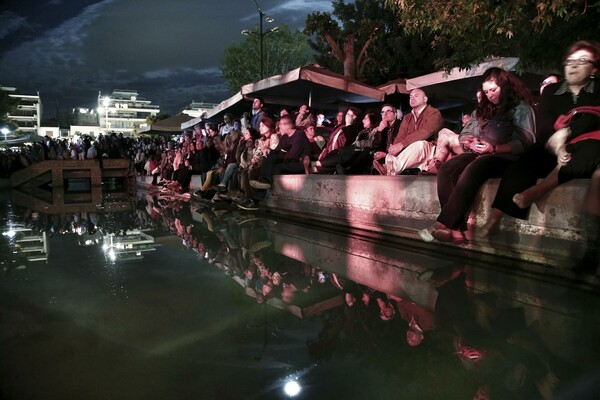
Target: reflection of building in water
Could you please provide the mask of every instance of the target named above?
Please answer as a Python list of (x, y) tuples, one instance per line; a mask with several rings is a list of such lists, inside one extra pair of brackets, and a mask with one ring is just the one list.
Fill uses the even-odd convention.
[(110, 234), (104, 237), (103, 249), (107, 257), (112, 261), (120, 260), (121, 261), (140, 260), (144, 258), (143, 253), (157, 250), (156, 249), (154, 237), (138, 230), (127, 230), (124, 235), (118, 234)]
[(2, 234), (9, 238), (11, 248), (14, 253), (23, 254), (28, 261), (47, 261), (48, 253), (48, 249), (47, 236), (46, 232), (34, 232), (32, 229), (19, 226), (9, 228)]

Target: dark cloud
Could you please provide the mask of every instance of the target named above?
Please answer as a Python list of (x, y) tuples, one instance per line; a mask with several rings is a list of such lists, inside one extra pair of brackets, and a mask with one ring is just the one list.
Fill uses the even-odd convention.
[[(0, 84), (17, 87), (22, 94), (40, 92), (47, 116), (54, 113), (57, 104), (62, 110), (78, 106), (95, 106), (98, 92), (109, 93), (114, 89), (136, 89), (142, 96), (161, 106), (161, 110), (172, 114), (191, 101), (219, 102), (228, 96), (227, 86), (221, 79), (218, 67), (225, 47), (244, 38), (240, 35), (242, 29), (254, 27), (258, 22), (258, 13), (252, 0), (205, 1), (191, 0), (180, 0), (169, 2), (162, 0), (55, 0), (30, 2), (8, 1), (0, 16)], [(331, 8), (331, 0), (287, 1), (263, 0), (259, 2), (264, 12), (274, 17), (277, 23), (286, 23), (295, 28), (301, 28), (308, 13), (316, 10), (325, 11)]]

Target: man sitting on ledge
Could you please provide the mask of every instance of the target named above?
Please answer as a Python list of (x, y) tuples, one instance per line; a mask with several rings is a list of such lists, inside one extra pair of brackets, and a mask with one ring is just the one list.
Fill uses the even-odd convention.
[[(389, 145), (387, 152), (375, 152), (373, 166), (381, 175), (392, 175), (399, 174), (406, 169), (424, 167), (424, 163), (431, 158), (436, 147), (431, 140), (435, 139), (435, 134), (443, 128), (443, 121), (440, 111), (427, 104), (428, 98), (421, 89), (415, 89), (410, 93), (409, 100), (412, 110), (402, 121), (397, 135), (394, 139), (393, 144)], [(385, 158), (385, 166), (378, 161)]]
[(287, 174), (308, 174), (310, 150), (311, 149), (310, 142), (303, 131), (296, 129), (294, 117), (288, 114), (281, 117), (279, 124), (280, 128), (281, 138), (277, 147), (269, 153), (267, 157), (263, 159), (261, 167), (261, 176), (256, 180), (251, 180), (250, 185), (256, 189), (271, 189), (272, 175)]

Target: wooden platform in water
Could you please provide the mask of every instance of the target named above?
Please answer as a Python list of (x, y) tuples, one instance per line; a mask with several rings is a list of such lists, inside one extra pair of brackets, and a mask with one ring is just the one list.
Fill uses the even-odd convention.
[(39, 187), (45, 185), (50, 185), (54, 188), (61, 188), (65, 186), (65, 182), (72, 179), (89, 179), (91, 186), (101, 186), (103, 178), (123, 178), (129, 176), (130, 168), (130, 161), (125, 159), (102, 159), (100, 160), (48, 160), (36, 163), (24, 169), (14, 172), (11, 176), (11, 185), (13, 188), (25, 186), (34, 187)]

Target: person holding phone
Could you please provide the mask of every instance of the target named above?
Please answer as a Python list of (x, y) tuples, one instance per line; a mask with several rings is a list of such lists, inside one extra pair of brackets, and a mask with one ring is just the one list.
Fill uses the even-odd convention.
[(500, 68), (490, 68), (484, 74), (481, 88), (484, 96), (474, 112), (471, 119), (461, 132), (459, 141), (465, 152), (442, 164), (438, 172), (437, 179), (438, 196), (441, 207), (441, 213), (433, 225), (418, 232), (423, 241), (429, 242), (435, 240), (461, 243), (465, 240), (464, 233), (467, 228), (467, 219), (469, 211), (481, 187), (487, 179), (500, 177), (506, 167), (514, 161), (528, 148), (535, 143), (535, 121), (531, 95), (529, 91), (519, 79), (510, 73)]

